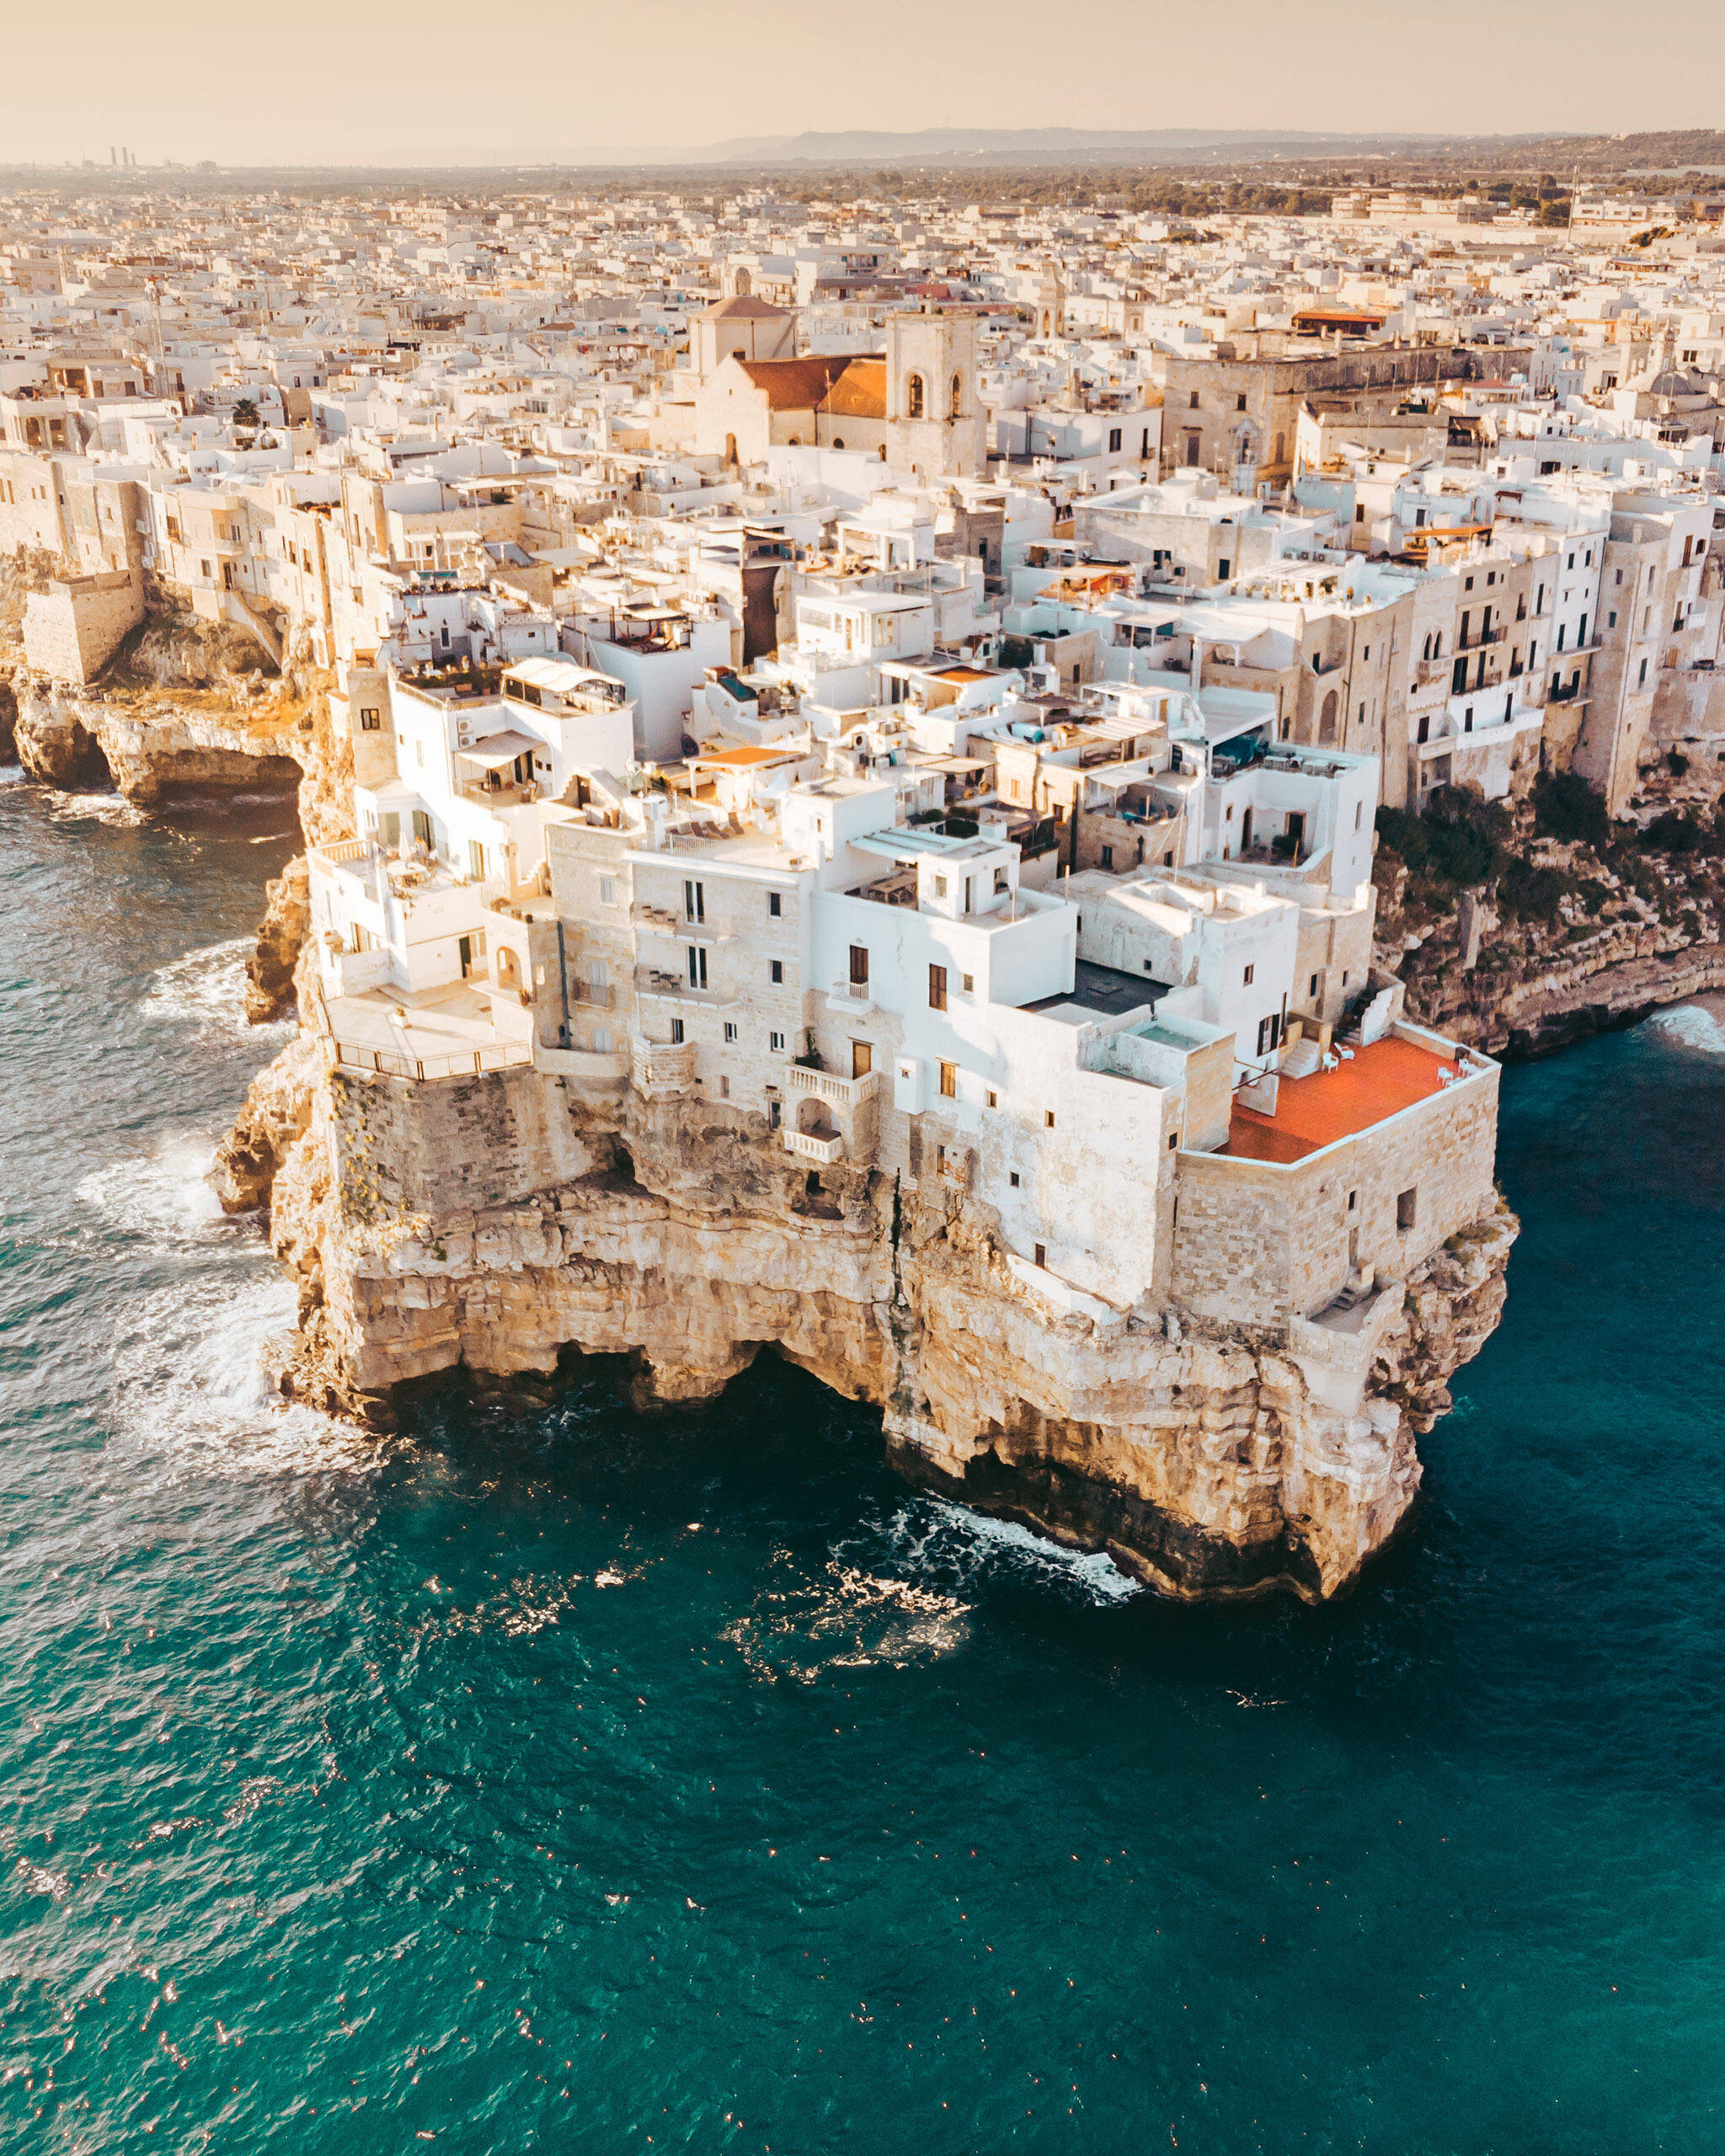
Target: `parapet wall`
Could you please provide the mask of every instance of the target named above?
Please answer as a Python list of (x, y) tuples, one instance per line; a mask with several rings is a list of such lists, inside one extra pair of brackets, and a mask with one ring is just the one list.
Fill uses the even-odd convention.
[[(1492, 1209), (1499, 1072), (1492, 1066), (1367, 1129), (1288, 1165), (1204, 1153), (1182, 1155), (1171, 1286), (1173, 1301), (1195, 1315), (1252, 1326), (1312, 1315), (1334, 1299), (1355, 1267), (1404, 1279), (1460, 1230)], [(1412, 1193), (1412, 1224), (1402, 1225), (1397, 1204)]]

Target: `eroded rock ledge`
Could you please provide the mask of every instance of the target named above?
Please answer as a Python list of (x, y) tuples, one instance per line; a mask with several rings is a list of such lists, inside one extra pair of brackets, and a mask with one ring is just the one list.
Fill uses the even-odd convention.
[(595, 1097), (528, 1068), (420, 1086), (334, 1072), (305, 1034), (259, 1080), (223, 1158), (227, 1204), (270, 1204), (274, 1247), (300, 1282), (299, 1326), (276, 1357), (282, 1390), (335, 1412), (387, 1426), (403, 1383), (460, 1364), (482, 1373), (550, 1372), (569, 1350), (633, 1357), (642, 1403), (710, 1397), (768, 1344), (841, 1393), (880, 1407), (890, 1457), (908, 1478), (1079, 1546), (1107, 1549), (1123, 1566), (1171, 1595), (1217, 1599), (1286, 1588), (1311, 1601), (1342, 1591), (1410, 1516), (1422, 1480), (1415, 1440), (1449, 1405), (1447, 1381), (1496, 1326), (1515, 1220), (1502, 1205), (1355, 1310), (1248, 1335), (1162, 1310), (1080, 1315), (1055, 1306), (1010, 1267), (991, 1210), (968, 1195), (840, 1164), (813, 1181), (760, 1118), (694, 1100), (647, 1101), (617, 1087)]

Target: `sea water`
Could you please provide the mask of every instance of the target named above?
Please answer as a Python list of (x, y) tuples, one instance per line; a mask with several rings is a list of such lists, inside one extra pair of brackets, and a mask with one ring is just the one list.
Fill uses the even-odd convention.
[(1504, 1075), (1500, 1176), (1523, 1220), (1505, 1320), (1423, 1448), (1429, 1494), (1415, 1532), (1337, 1606), (1175, 1607), (1114, 1572), (904, 1488), (883, 1468), (879, 1418), (766, 1358), (709, 1409), (641, 1421), (603, 1363), (536, 1396), (446, 1387), (386, 1441), (267, 1400), (258, 1346), (294, 1309), (252, 1223), (223, 1220), (201, 1178), (250, 1074), (286, 1036), (243, 1025), (237, 983), (262, 883), (291, 850), (279, 806), (143, 819), (115, 800), (0, 787), (0, 2145), (55, 2151), (917, 2151), (1715, 2152), (1725, 2146), (1725, 1333), (1720, 1310), (1725, 1027), (1700, 1006)]

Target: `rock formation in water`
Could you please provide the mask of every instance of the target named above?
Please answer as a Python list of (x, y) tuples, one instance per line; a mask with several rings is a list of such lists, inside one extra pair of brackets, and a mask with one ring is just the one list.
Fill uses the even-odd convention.
[(420, 1086), (331, 1071), (307, 1033), (263, 1074), (224, 1152), (220, 1187), (229, 1206), (270, 1203), (273, 1245), (300, 1284), (300, 1325), (278, 1356), (283, 1390), (331, 1411), (387, 1424), (398, 1387), (434, 1371), (549, 1372), (570, 1352), (629, 1357), (638, 1403), (709, 1397), (768, 1345), (841, 1393), (882, 1409), (890, 1456), (908, 1478), (1085, 1548), (1106, 1548), (1123, 1566), (1172, 1595), (1223, 1598), (1284, 1588), (1314, 1601), (1342, 1590), (1410, 1515), (1422, 1479), (1415, 1440), (1448, 1406), (1447, 1381), (1496, 1325), (1515, 1222), (1503, 1208), (1451, 1238), (1411, 1278), (1381, 1288), (1349, 1331), (1299, 1321), (1247, 1332), (1165, 1310), (1108, 1317), (1061, 1310), (1010, 1268), (995, 1215), (966, 1193), (837, 1163), (818, 1189), (761, 1118), (688, 1100), (582, 1099), (562, 1081), (526, 1068)]

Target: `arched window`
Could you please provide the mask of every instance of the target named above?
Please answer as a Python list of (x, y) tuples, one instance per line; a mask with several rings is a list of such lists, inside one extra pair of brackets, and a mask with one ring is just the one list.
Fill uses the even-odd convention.
[(906, 388), (907, 415), (914, 419), (923, 418), (925, 409), (925, 389), (923, 379), (920, 374), (913, 373), (908, 376)]
[(1045, 337), (1050, 334), (1052, 325), (1052, 318), (1049, 311), (1044, 310), (1042, 316), (1042, 334)]
[(950, 407), (952, 418), (955, 419), (961, 416), (963, 402), (963, 379), (961, 374), (955, 373), (952, 379)]
[(734, 275), (735, 296), (746, 297), (752, 295), (752, 284), (750, 274), (747, 270), (740, 268)]

